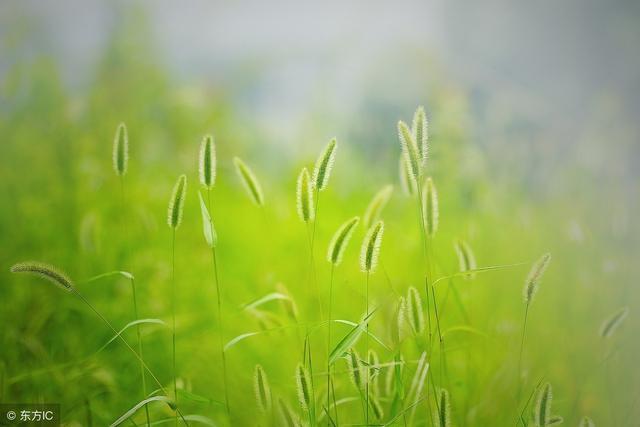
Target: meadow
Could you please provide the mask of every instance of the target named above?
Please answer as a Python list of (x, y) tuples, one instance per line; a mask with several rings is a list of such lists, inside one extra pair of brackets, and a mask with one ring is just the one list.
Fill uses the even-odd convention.
[(317, 124), (291, 148), (266, 144), (252, 117), (237, 114), (223, 92), (193, 94), (176, 86), (151, 58), (132, 59), (126, 44), (116, 38), (97, 68), (91, 90), (80, 95), (67, 92), (57, 76), (55, 65), (45, 59), (10, 69), (2, 82), (0, 169), (2, 206), (0, 210), (2, 333), (0, 396), (2, 402), (61, 403), (63, 426), (190, 424), (283, 426), (316, 425), (542, 426), (549, 425), (609, 426), (638, 425), (637, 320), (633, 239), (627, 229), (611, 233), (616, 224), (586, 183), (580, 191), (543, 197), (527, 190), (514, 171), (508, 180), (491, 173), (498, 159), (474, 145), (463, 93), (432, 89), (423, 110), (408, 102), (397, 115), (378, 120), (363, 114), (354, 129), (376, 121), (373, 139), (333, 133), (332, 123)]

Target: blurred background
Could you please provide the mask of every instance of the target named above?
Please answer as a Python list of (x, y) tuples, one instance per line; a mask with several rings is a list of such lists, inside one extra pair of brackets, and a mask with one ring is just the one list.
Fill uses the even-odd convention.
[[(582, 413), (592, 412), (602, 425), (632, 425), (639, 415), (640, 372), (632, 367), (639, 354), (638, 229), (640, 83), (640, 3), (629, 0), (513, 3), (505, 1), (304, 2), (138, 1), (3, 1), (0, 6), (0, 230), (2, 349), (2, 401), (49, 401), (60, 396), (66, 423), (84, 425), (89, 412), (101, 426), (137, 403), (136, 362), (115, 346), (91, 365), (33, 374), (100, 347), (111, 335), (75, 302), (9, 275), (8, 266), (23, 259), (42, 259), (61, 266), (78, 279), (117, 269), (133, 269), (140, 282), (145, 317), (166, 317), (170, 240), (164, 217), (171, 187), (177, 175), (187, 171), (191, 184), (177, 269), (186, 284), (180, 301), (184, 387), (219, 399), (220, 377), (206, 374), (217, 353), (211, 333), (213, 291), (206, 249), (202, 251), (196, 189), (197, 146), (205, 132), (215, 134), (220, 169), (214, 217), (221, 237), (220, 260), (228, 291), (229, 338), (250, 329), (238, 307), (271, 291), (282, 281), (299, 300), (311, 298), (301, 283), (307, 264), (293, 261), (307, 250), (304, 230), (295, 217), (293, 193), (298, 169), (311, 163), (330, 138), (336, 136), (341, 146), (319, 229), (318, 269), (322, 279), (325, 245), (340, 221), (362, 212), (374, 193), (388, 182), (397, 188), (388, 212), (386, 271), (402, 291), (415, 279), (408, 270), (419, 257), (419, 235), (408, 235), (401, 223), (415, 227), (414, 209), (399, 191), (396, 121), (410, 119), (417, 105), (425, 105), (430, 122), (431, 154), (429, 167), (441, 195), (442, 230), (438, 239), (444, 271), (456, 263), (451, 241), (459, 236), (470, 241), (481, 266), (531, 261), (547, 250), (554, 256), (528, 335), (532, 384), (542, 375), (556, 385), (558, 411), (574, 426)], [(520, 294), (526, 268), (483, 277), (462, 295), (475, 315), (472, 324), (495, 338), (474, 360), (477, 378), (454, 381), (453, 391), (457, 425), (482, 425), (492, 419), (507, 425), (512, 415), (485, 401), (484, 392), (508, 399), (510, 383), (501, 367), (518, 342), (523, 309)], [(234, 400), (252, 399), (251, 372), (261, 362), (282, 394), (294, 395), (291, 377), (297, 353), (275, 358), (256, 341), (230, 362), (238, 381)], [(243, 194), (230, 161), (235, 154), (247, 159), (263, 182), (268, 203), (267, 226)], [(121, 282), (83, 290), (119, 325), (130, 321), (129, 287)], [(111, 168), (111, 143), (118, 122), (127, 122), (132, 149), (124, 206), (118, 199), (119, 183)], [(625, 304), (632, 311), (614, 346), (605, 351), (596, 333), (602, 320)], [(151, 330), (150, 361), (161, 373), (166, 367), (167, 337)], [(602, 366), (588, 356), (602, 353), (613, 356), (610, 390), (602, 378), (581, 382)], [(361, 278), (355, 266), (345, 273), (345, 289), (357, 296)], [(347, 297), (336, 309), (355, 321)], [(217, 420), (219, 406), (195, 409)], [(450, 326), (467, 319), (452, 308)], [(402, 263), (391, 255), (408, 252)], [(126, 367), (131, 378), (117, 376)]]

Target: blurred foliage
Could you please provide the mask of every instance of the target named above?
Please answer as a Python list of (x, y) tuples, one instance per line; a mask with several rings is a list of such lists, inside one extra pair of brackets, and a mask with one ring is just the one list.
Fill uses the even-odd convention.
[[(215, 134), (219, 163), (218, 182), (213, 193), (213, 215), (219, 236), (218, 255), (228, 329), (224, 341), (242, 333), (260, 330), (266, 324), (240, 308), (284, 284), (299, 305), (302, 320), (318, 320), (309, 273), (307, 230), (295, 215), (295, 178), (301, 165), (311, 165), (326, 142), (318, 128), (300, 129), (299, 147), (275, 147), (250, 118), (235, 112), (225, 87), (176, 85), (165, 71), (137, 17), (117, 26), (87, 90), (73, 94), (62, 86), (53, 61), (42, 57), (19, 58), (20, 44), (4, 48), (16, 60), (3, 77), (1, 90), (0, 143), (0, 228), (2, 351), (2, 402), (61, 402), (64, 423), (86, 425), (89, 411), (95, 425), (106, 425), (142, 399), (137, 363), (117, 341), (100, 354), (82, 362), (111, 337), (111, 333), (75, 299), (33, 279), (8, 275), (9, 266), (24, 259), (43, 260), (64, 268), (77, 281), (114, 269), (129, 270), (138, 278), (142, 317), (170, 318), (170, 233), (165, 216), (171, 187), (178, 175), (185, 172), (190, 180), (184, 220), (177, 237), (178, 368), (183, 386), (195, 393), (222, 401), (222, 380), (217, 349), (214, 288), (209, 253), (203, 241), (197, 196), (197, 153), (200, 140), (207, 131)], [(441, 228), (434, 242), (438, 275), (450, 274), (458, 267), (452, 241), (462, 237), (472, 245), (480, 266), (534, 261), (542, 252), (551, 251), (554, 258), (530, 313), (524, 359), (526, 391), (542, 379), (554, 384), (554, 410), (572, 426), (586, 413), (600, 425), (631, 425), (638, 416), (639, 371), (634, 368), (638, 353), (637, 235), (627, 200), (609, 197), (579, 172), (567, 191), (537, 193), (523, 170), (553, 159), (542, 148), (530, 147), (519, 162), (474, 143), (476, 124), (466, 93), (441, 77), (415, 90), (427, 103), (432, 148), (428, 166), (440, 193)], [(336, 166), (328, 190), (321, 195), (316, 235), (315, 262), (318, 282), (325, 292), (330, 273), (324, 254), (332, 233), (347, 217), (362, 215), (371, 197), (385, 184), (394, 184), (395, 193), (383, 214), (386, 224), (379, 271), (371, 279), (372, 298), (381, 308), (371, 324), (372, 331), (390, 343), (393, 305), (409, 285), (421, 286), (421, 253), (414, 201), (401, 194), (397, 169), (399, 150), (394, 123), (400, 117), (408, 120), (416, 105), (374, 97), (363, 100), (362, 115), (347, 124), (344, 137), (340, 133)], [(528, 266), (481, 274), (473, 281), (458, 279), (446, 282), (438, 292), (443, 329), (467, 324), (487, 336), (459, 333), (447, 340), (447, 377), (455, 425), (512, 425), (516, 415), (517, 357), (524, 308), (521, 293)], [(229, 351), (231, 405), (240, 425), (255, 425), (256, 407), (252, 385), (253, 367), (262, 364), (275, 393), (295, 405), (294, 368), (302, 355), (301, 331), (291, 327), (245, 340)], [(357, 254), (364, 230), (358, 229), (336, 276), (334, 317), (357, 321), (364, 310), (364, 276), (358, 271)], [(130, 290), (127, 281), (111, 279), (78, 287), (119, 328), (133, 319)], [(171, 335), (161, 327), (144, 328), (145, 357), (154, 371), (169, 385)], [(124, 119), (129, 129), (131, 161), (122, 203), (119, 182), (111, 167), (111, 143), (117, 124)], [(236, 154), (247, 160), (261, 180), (267, 197), (264, 214), (250, 203), (235, 174), (231, 160)], [(629, 319), (609, 343), (598, 338), (598, 328), (604, 318), (625, 304), (631, 308)], [(224, 425), (222, 406), (184, 401), (185, 413), (202, 413)], [(272, 304), (267, 327), (290, 323), (284, 312)], [(358, 403), (343, 408), (341, 422), (360, 422)], [(315, 336), (314, 353), (319, 362), (325, 357), (322, 333)], [(405, 359), (415, 361), (419, 355), (412, 343), (404, 343)], [(342, 397), (355, 394), (345, 378), (336, 390)], [(466, 316), (449, 293), (454, 284), (460, 293)], [(153, 417), (171, 416), (169, 409), (153, 406)], [(345, 327), (335, 326), (335, 337), (348, 332)], [(384, 362), (393, 354), (378, 348)], [(607, 371), (601, 360), (610, 354)], [(445, 381), (434, 368), (435, 381)]]

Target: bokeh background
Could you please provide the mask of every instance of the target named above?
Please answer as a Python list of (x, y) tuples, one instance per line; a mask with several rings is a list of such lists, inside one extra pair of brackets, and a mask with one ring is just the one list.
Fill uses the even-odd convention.
[[(61, 402), (66, 425), (106, 425), (140, 400), (138, 365), (117, 342), (85, 364), (67, 363), (88, 356), (112, 336), (79, 302), (32, 279), (11, 276), (7, 269), (18, 260), (39, 259), (58, 265), (79, 281), (112, 269), (131, 270), (139, 280), (142, 316), (169, 320), (170, 232), (164, 219), (171, 187), (179, 173), (188, 173), (190, 192), (177, 243), (179, 365), (184, 388), (217, 401), (222, 397), (215, 323), (215, 295), (208, 252), (203, 244), (196, 191), (198, 145), (205, 132), (216, 135), (220, 175), (214, 194), (214, 217), (220, 238), (219, 256), (229, 329), (226, 338), (272, 326), (241, 310), (241, 306), (285, 285), (304, 315), (315, 307), (309, 282), (306, 231), (295, 215), (295, 179), (301, 166), (310, 166), (331, 136), (341, 144), (330, 188), (322, 197), (315, 257), (319, 283), (329, 280), (324, 251), (333, 231), (346, 217), (361, 215), (376, 190), (391, 183), (396, 190), (383, 216), (388, 223), (373, 297), (383, 305), (419, 282), (420, 242), (413, 203), (399, 189), (396, 120), (409, 120), (417, 105), (425, 105), (430, 122), (431, 152), (429, 167), (441, 197), (441, 227), (436, 242), (441, 274), (455, 270), (454, 238), (465, 238), (474, 247), (479, 266), (531, 262), (548, 250), (554, 257), (530, 314), (525, 359), (528, 386), (543, 378), (555, 385), (555, 410), (574, 426), (581, 415), (591, 414), (597, 425), (634, 425), (640, 414), (640, 373), (633, 362), (638, 358), (638, 194), (640, 87), (640, 4), (634, 1), (482, 2), (432, 0), (397, 2), (189, 2), (3, 1), (0, 6), (0, 317), (2, 323), (0, 400), (4, 402)], [(521, 291), (528, 266), (483, 275), (458, 284), (467, 311), (463, 313), (448, 299), (442, 321), (449, 327), (467, 323), (488, 337), (463, 336), (452, 344), (450, 387), (455, 425), (513, 425), (512, 397), (523, 310)], [(302, 353), (295, 332), (263, 334), (231, 350), (232, 407), (255, 409), (252, 387), (253, 366), (263, 364), (276, 392), (295, 404), (293, 370)], [(114, 279), (79, 287), (119, 327), (133, 319), (128, 282)], [(339, 281), (335, 316), (356, 321), (363, 312), (351, 302), (363, 296), (363, 278), (356, 265), (362, 230), (354, 238)], [(120, 120), (129, 127), (131, 154), (124, 207), (119, 198), (120, 184), (111, 167), (111, 143)], [(265, 216), (250, 203), (236, 177), (231, 158), (237, 155), (246, 159), (264, 184), (267, 202)], [(151, 366), (169, 383), (170, 334), (160, 328), (144, 328), (146, 355)], [(630, 307), (630, 316), (612, 340), (603, 341), (597, 334), (603, 319), (624, 305)], [(188, 401), (186, 409), (225, 423), (219, 404)], [(388, 335), (386, 313), (372, 327), (382, 336)], [(239, 411), (238, 425), (255, 425), (251, 413)], [(159, 419), (172, 411), (155, 407)]]

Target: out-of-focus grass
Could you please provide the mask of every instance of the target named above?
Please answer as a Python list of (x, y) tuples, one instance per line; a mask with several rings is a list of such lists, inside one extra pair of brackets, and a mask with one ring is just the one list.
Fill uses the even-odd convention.
[[(116, 38), (107, 50), (88, 93), (69, 95), (60, 84), (53, 64), (45, 60), (15, 64), (2, 83), (3, 103), (0, 118), (0, 227), (2, 351), (2, 386), (0, 398), (3, 402), (61, 402), (64, 422), (85, 425), (89, 406), (95, 426), (110, 422), (141, 399), (137, 362), (116, 342), (88, 363), (53, 367), (88, 356), (112, 336), (79, 302), (33, 279), (9, 276), (8, 266), (23, 259), (39, 259), (65, 268), (77, 281), (114, 269), (129, 269), (138, 279), (141, 317), (170, 318), (170, 231), (166, 225), (166, 206), (175, 177), (186, 172), (190, 183), (183, 224), (178, 233), (176, 263), (177, 278), (178, 370), (183, 387), (216, 400), (223, 401), (221, 369), (216, 344), (215, 292), (208, 249), (204, 243), (196, 191), (198, 145), (203, 133), (215, 133), (219, 167), (212, 212), (219, 238), (218, 255), (227, 331), (225, 341), (244, 332), (259, 331), (262, 324), (241, 309), (241, 305), (286, 285), (299, 306), (302, 322), (319, 320), (308, 272), (307, 230), (295, 215), (295, 178), (302, 164), (310, 165), (327, 140), (315, 135), (301, 135), (297, 158), (268, 145), (248, 117), (240, 117), (229, 107), (224, 90), (196, 94), (204, 103), (187, 102), (188, 91), (175, 87), (151, 57), (133, 56), (123, 38)], [(554, 257), (531, 309), (523, 361), (526, 393), (542, 378), (555, 386), (554, 411), (571, 424), (587, 413), (600, 425), (631, 425), (637, 417), (638, 375), (633, 362), (638, 356), (635, 237), (619, 214), (614, 214), (586, 185), (570, 197), (532, 197), (513, 166), (514, 181), (498, 180), (492, 172), (494, 166), (470, 140), (470, 121), (463, 94), (435, 90), (428, 101), (432, 141), (429, 167), (440, 193), (441, 227), (434, 242), (438, 277), (456, 271), (453, 241), (460, 236), (469, 241), (481, 266), (530, 262), (548, 250)], [(485, 335), (452, 333), (446, 338), (448, 382), (434, 369), (435, 381), (450, 388), (454, 421), (459, 425), (513, 425), (516, 416), (517, 360), (524, 305), (520, 296), (529, 265), (478, 275), (474, 281), (456, 279), (437, 289), (443, 330), (467, 323), (447, 287), (457, 286), (471, 326)], [(326, 299), (329, 276), (325, 253), (332, 232), (347, 218), (362, 214), (371, 197), (385, 184), (392, 183), (397, 189), (383, 214), (386, 225), (379, 271), (371, 278), (371, 300), (382, 307), (371, 324), (372, 331), (389, 343), (392, 306), (411, 284), (421, 289), (421, 249), (414, 202), (401, 194), (398, 179), (395, 116), (384, 115), (381, 133), (366, 141), (336, 135), (340, 143), (334, 172), (320, 202), (315, 253), (318, 282)], [(294, 367), (302, 358), (301, 329), (289, 328), (247, 339), (228, 351), (231, 406), (239, 425), (255, 425), (252, 375), (255, 364), (262, 364), (275, 393), (295, 405)], [(364, 311), (364, 276), (358, 270), (357, 253), (365, 230), (357, 230), (334, 283), (334, 317), (356, 321)], [(129, 283), (116, 278), (78, 287), (118, 328), (133, 319)], [(171, 335), (161, 327), (144, 328), (145, 360), (167, 385), (171, 382)], [(111, 167), (111, 143), (117, 124), (123, 119), (129, 128), (131, 162), (126, 179), (126, 207), (120, 209), (118, 180)], [(264, 214), (249, 201), (233, 169), (232, 156), (246, 158), (263, 184), (266, 202)], [(598, 328), (604, 318), (625, 304), (631, 307), (630, 318), (608, 343), (598, 338)], [(224, 412), (220, 404), (200, 404), (182, 399), (184, 412), (204, 414), (224, 425)], [(315, 372), (323, 372), (324, 338), (321, 333), (314, 337)], [(358, 403), (342, 407), (341, 422), (361, 422)], [(336, 390), (343, 397), (355, 394), (343, 374)], [(410, 362), (420, 355), (408, 342), (402, 349)], [(290, 324), (276, 303), (269, 307), (283, 323)], [(172, 412), (156, 406), (151, 413), (157, 418)], [(344, 326), (334, 326), (334, 338), (348, 332)], [(415, 105), (407, 105), (401, 117), (407, 120)], [(378, 347), (383, 362), (393, 355)], [(611, 354), (606, 373), (600, 360)], [(426, 409), (421, 405), (418, 419), (426, 419)]]

